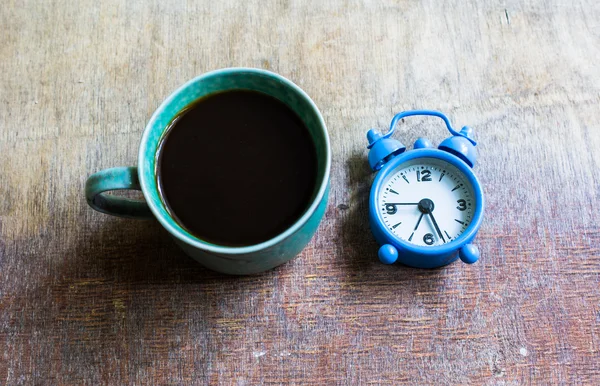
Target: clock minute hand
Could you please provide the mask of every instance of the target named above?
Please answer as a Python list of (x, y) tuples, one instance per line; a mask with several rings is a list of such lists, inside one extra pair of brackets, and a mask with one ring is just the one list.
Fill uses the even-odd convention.
[(431, 219), (438, 234), (444, 243), (445, 243), (445, 240), (432, 213), (430, 212), (428, 213)]
[(388, 205), (419, 205), (419, 203), (385, 203)]

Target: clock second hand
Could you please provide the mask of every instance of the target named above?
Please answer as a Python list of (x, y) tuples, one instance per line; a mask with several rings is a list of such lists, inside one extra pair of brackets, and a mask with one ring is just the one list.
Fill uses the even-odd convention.
[(411, 241), (413, 236), (417, 229), (420, 224), (421, 221), (424, 215), (424, 213), (421, 213), (421, 216), (420, 216), (416, 225), (411, 235), (408, 240), (409, 241)]

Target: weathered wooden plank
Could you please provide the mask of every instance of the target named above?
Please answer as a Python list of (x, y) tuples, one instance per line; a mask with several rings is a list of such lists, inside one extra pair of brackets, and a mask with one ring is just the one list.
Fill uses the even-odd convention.
[[(600, 382), (600, 177), (600, 66), (600, 6), (596, 2), (526, 1), (342, 1), (102, 2), (82, 1), (75, 3), (32, 0), (2, 4), (0, 23), (0, 384), (269, 384), (292, 383), (323, 384), (500, 384), (596, 384)], [(90, 211), (81, 195), (86, 176), (104, 167), (134, 164), (141, 131), (155, 108), (176, 86), (205, 71), (228, 66), (251, 66), (273, 70), (295, 81), (311, 95), (321, 109), (330, 130), (334, 155), (331, 200), (322, 227), (302, 256), (273, 271), (256, 277), (233, 278), (206, 271), (182, 254), (156, 223), (113, 219)], [(484, 258), (474, 266), (456, 265), (430, 271), (379, 265), (367, 222), (367, 198), (372, 177), (366, 162), (365, 131), (373, 127), (384, 129), (395, 112), (412, 108), (435, 108), (448, 113), (456, 124), (473, 126), (481, 149), (477, 172), (485, 186), (488, 213), (477, 240)], [(396, 134), (406, 145), (423, 135), (439, 143), (445, 135), (435, 120), (409, 119)]]

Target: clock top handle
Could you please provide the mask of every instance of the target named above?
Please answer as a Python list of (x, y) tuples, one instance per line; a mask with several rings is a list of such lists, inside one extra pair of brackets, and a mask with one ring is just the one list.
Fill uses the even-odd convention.
[(477, 144), (473, 139), (469, 137), (471, 130), (466, 126), (459, 132), (454, 129), (449, 119), (442, 113), (438, 111), (430, 110), (409, 110), (396, 114), (393, 118), (390, 125), (390, 130), (381, 138), (388, 138), (394, 133), (397, 122), (406, 117), (413, 116), (432, 116), (441, 118), (444, 122), (448, 130), (452, 135), (466, 138), (471, 144), (475, 145)]

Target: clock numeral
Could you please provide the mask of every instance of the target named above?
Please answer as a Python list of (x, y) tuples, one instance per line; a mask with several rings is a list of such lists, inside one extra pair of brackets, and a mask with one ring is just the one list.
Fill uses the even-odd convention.
[(417, 173), (417, 181), (420, 182), (425, 182), (432, 181), (431, 176), (431, 172), (428, 170), (427, 170), (419, 171), (419, 170), (415, 173)]
[(428, 233), (424, 235), (423, 239), (424, 243), (428, 245), (432, 245), (435, 242), (433, 234), (429, 233)]
[(397, 209), (395, 205), (393, 204), (385, 204), (385, 209), (388, 215), (392, 215), (396, 213), (397, 211)]
[(467, 208), (466, 201), (464, 199), (460, 199), (456, 201), (459, 205), (458, 204), (457, 209), (461, 211), (465, 211)]

